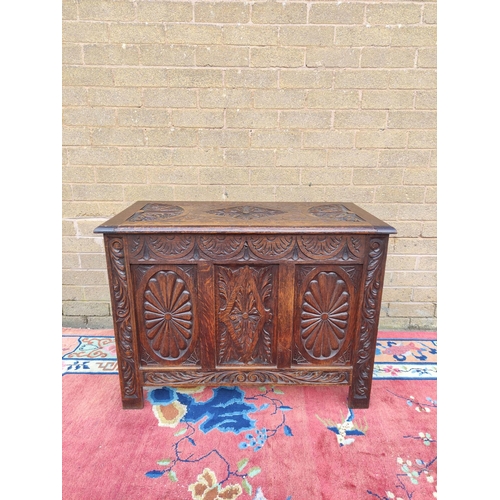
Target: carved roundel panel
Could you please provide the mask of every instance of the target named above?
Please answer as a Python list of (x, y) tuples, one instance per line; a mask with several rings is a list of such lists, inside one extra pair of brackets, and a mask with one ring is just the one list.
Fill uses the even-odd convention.
[(194, 347), (194, 316), (192, 295), (186, 280), (177, 273), (171, 270), (162, 270), (155, 273), (148, 281), (145, 288), (143, 306), (145, 327), (143, 339), (144, 346), (152, 357), (160, 361), (164, 360), (180, 362), (186, 359), (191, 353)]
[(350, 303), (350, 296), (347, 284), (338, 274), (333, 272), (320, 272), (309, 282), (301, 299), (300, 312), (300, 348), (305, 356), (311, 360), (327, 360), (336, 356), (341, 350), (347, 335), (348, 322)]

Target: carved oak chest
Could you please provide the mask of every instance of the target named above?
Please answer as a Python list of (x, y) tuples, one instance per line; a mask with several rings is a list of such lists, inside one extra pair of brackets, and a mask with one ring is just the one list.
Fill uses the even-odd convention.
[(369, 404), (388, 238), (396, 230), (352, 203), (256, 203), (139, 201), (97, 228), (94, 232), (104, 234), (123, 408), (143, 408), (143, 386), (328, 384), (349, 386), (348, 403), (351, 408), (367, 408)]

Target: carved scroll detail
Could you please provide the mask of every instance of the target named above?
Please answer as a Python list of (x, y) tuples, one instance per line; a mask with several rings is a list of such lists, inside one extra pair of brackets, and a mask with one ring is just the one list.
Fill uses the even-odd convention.
[(194, 244), (194, 238), (192, 235), (172, 234), (166, 234), (162, 235), (135, 235), (130, 238), (130, 246), (129, 246), (131, 258), (140, 262), (153, 262), (163, 258), (178, 259), (186, 256), (193, 250)]
[(198, 240), (198, 244), (201, 250), (208, 256), (216, 259), (219, 258), (230, 258), (236, 256), (242, 249), (245, 242), (244, 236), (240, 235), (232, 236), (234, 235), (201, 235)]
[(250, 248), (259, 258), (266, 259), (274, 259), (286, 255), (289, 251), (293, 249), (295, 238), (289, 235), (278, 235), (274, 236), (264, 235), (260, 235), (256, 236), (248, 236), (248, 243)]
[(228, 371), (224, 370), (219, 372), (181, 371), (157, 372), (148, 372), (144, 373), (145, 384), (160, 385), (179, 386), (187, 384), (198, 385), (253, 384), (300, 384), (304, 385), (321, 384), (349, 384), (350, 371), (310, 371), (302, 370), (277, 372), (264, 370), (238, 371), (234, 370)]
[(309, 258), (322, 260), (336, 258), (343, 261), (360, 261), (362, 257), (364, 249), (364, 240), (361, 236), (323, 235), (301, 235), (297, 240), (300, 249)]
[(273, 216), (273, 215), (285, 213), (284, 211), (279, 210), (275, 210), (249, 205), (243, 205), (245, 206), (240, 206), (221, 209), (207, 211), (207, 213), (213, 214), (219, 216), (236, 218), (245, 220), (249, 220), (266, 217)]
[(368, 399), (370, 394), (373, 366), (374, 351), (378, 326), (377, 324), (379, 305), (381, 300), (383, 277), (384, 259), (387, 243), (385, 239), (377, 238), (370, 238), (369, 247), (367, 271), (363, 304), (361, 314), (361, 322), (359, 342), (352, 390), (354, 399)]
[(124, 243), (122, 238), (110, 238), (107, 243), (107, 247), (110, 264), (110, 286), (112, 293), (114, 308), (114, 319), (118, 353), (119, 353), (119, 365), (123, 384), (122, 391), (124, 398), (140, 399), (139, 392), (140, 389), (137, 384), (135, 373), (135, 366), (130, 302), (128, 294), (128, 285), (126, 271)]
[(337, 221), (356, 222), (361, 222), (365, 220), (363, 219), (343, 205), (341, 204), (328, 204), (330, 205), (325, 205), (313, 207), (308, 210), (308, 212), (317, 217), (325, 218), (330, 219)]
[(183, 207), (162, 203), (148, 203), (140, 210), (132, 215), (128, 220), (131, 222), (153, 222), (159, 220), (169, 219), (176, 216), (181, 215), (184, 211)]

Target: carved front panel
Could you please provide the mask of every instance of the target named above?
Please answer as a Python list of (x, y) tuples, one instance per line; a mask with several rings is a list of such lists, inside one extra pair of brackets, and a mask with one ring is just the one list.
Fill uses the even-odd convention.
[(218, 322), (217, 337), (217, 361), (219, 365), (260, 364), (267, 365), (275, 365), (276, 359), (274, 346), (277, 286), (277, 266), (246, 266), (216, 266), (216, 280), (217, 300), (216, 306)]
[(313, 364), (330, 364), (349, 365), (352, 354), (354, 323), (354, 315), (356, 299), (353, 277), (357, 282), (360, 278), (360, 272), (356, 273), (351, 272), (354, 266), (347, 267), (337, 266), (297, 266), (297, 290), (296, 299), (294, 364), (304, 365)]
[(191, 365), (200, 365), (197, 332), (196, 301), (196, 274), (194, 266), (134, 266), (135, 279), (139, 282), (136, 298), (139, 312), (138, 316), (140, 336), (141, 365), (176, 365), (180, 364)]

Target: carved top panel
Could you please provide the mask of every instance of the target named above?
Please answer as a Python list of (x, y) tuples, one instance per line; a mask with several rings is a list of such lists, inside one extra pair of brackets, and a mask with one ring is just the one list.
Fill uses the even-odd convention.
[(215, 202), (194, 202), (138, 201), (95, 229), (95, 233), (120, 234), (147, 233), (234, 234), (369, 234), (392, 234), (396, 232), (394, 228), (352, 203), (258, 202), (245, 203)]

